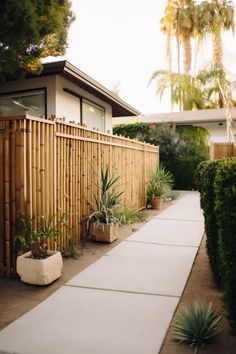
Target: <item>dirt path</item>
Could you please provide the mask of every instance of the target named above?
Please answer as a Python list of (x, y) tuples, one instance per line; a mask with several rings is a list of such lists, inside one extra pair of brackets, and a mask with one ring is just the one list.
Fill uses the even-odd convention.
[[(206, 251), (205, 242), (205, 238), (204, 236), (196, 258), (189, 278), (175, 315), (172, 322), (173, 322), (186, 304), (190, 303), (196, 299), (201, 299), (212, 303), (217, 310), (219, 314), (223, 314), (223, 318), (221, 326), (223, 332), (219, 338), (213, 343), (209, 344), (206, 348), (199, 351), (200, 354), (236, 354), (236, 335), (233, 334), (229, 326), (222, 298), (222, 293), (216, 288), (210, 268)], [(188, 346), (184, 344), (179, 344), (173, 341), (170, 327), (163, 345), (160, 354), (186, 354), (193, 353), (193, 350)]]

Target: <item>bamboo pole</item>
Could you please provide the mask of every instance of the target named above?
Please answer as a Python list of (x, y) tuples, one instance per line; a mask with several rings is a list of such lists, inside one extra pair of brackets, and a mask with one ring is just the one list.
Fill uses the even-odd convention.
[(5, 179), (4, 175), (5, 167), (4, 169), (5, 164), (4, 159), (4, 151), (5, 129), (5, 122), (0, 120), (0, 274), (4, 274), (4, 273), (6, 269), (5, 258), (5, 226), (4, 222), (5, 216), (5, 204), (4, 185), (4, 179)]
[[(109, 166), (109, 172), (121, 176), (119, 189), (124, 191), (123, 203), (134, 206), (139, 209), (145, 207), (145, 188), (146, 174), (145, 169), (157, 166), (158, 148), (121, 137), (102, 133), (60, 120), (46, 120), (27, 116), (7, 119), (6, 116), (0, 123), (0, 163), (2, 167), (0, 171), (0, 195), (1, 199), (0, 212), (0, 247), (0, 272), (6, 272), (10, 274), (14, 265), (14, 247), (11, 236), (15, 233), (14, 224), (19, 211), (26, 212), (29, 217), (36, 217), (43, 214), (64, 213), (69, 214), (71, 231), (75, 235), (78, 243), (82, 231), (81, 222), (90, 212), (88, 201), (93, 201), (93, 197), (98, 194), (97, 182), (100, 177), (101, 166)], [(67, 247), (69, 240), (67, 230), (62, 230), (61, 247)], [(33, 224), (36, 226), (36, 219)]]

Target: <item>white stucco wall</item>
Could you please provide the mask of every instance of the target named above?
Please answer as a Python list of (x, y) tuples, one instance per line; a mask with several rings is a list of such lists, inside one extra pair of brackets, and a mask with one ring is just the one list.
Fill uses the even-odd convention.
[(56, 76), (49, 76), (47, 77), (43, 77), (13, 81), (6, 82), (0, 83), (0, 93), (7, 93), (20, 91), (25, 90), (41, 88), (46, 88), (47, 90), (47, 117), (49, 117), (56, 114), (56, 102), (55, 97), (56, 97), (55, 93), (56, 85)]
[(63, 92), (63, 87), (69, 89), (75, 92), (82, 97), (104, 108), (105, 112), (105, 131), (109, 130), (112, 131), (112, 107), (108, 104), (95, 96), (80, 88), (76, 85), (61, 76), (57, 75), (51, 76), (20, 80), (0, 83), (0, 94), (32, 89), (43, 88), (47, 88), (47, 117), (54, 115), (59, 118), (65, 117), (67, 121), (73, 121), (80, 122), (80, 99), (64, 91)]
[[(175, 123), (177, 126), (182, 125), (191, 125), (204, 128), (208, 130), (210, 135), (209, 138), (209, 142), (227, 142), (227, 136), (226, 126), (225, 109), (214, 109), (212, 110), (204, 110), (183, 112), (167, 113), (145, 115), (138, 117), (133, 116), (125, 117), (113, 118), (113, 124), (131, 124), (137, 122), (151, 123), (154, 122), (160, 124), (170, 124), (170, 122)], [(236, 120), (236, 108), (231, 108), (231, 115), (234, 120)], [(196, 123), (192, 120), (201, 119), (201, 122)], [(202, 122), (205, 118), (206, 122)]]
[(65, 117), (67, 121), (73, 121), (80, 122), (80, 99), (65, 91), (62, 89), (67, 89), (71, 90), (75, 92), (80, 96), (104, 108), (105, 112), (105, 131), (112, 130), (112, 109), (111, 105), (110, 105), (84, 90), (79, 87), (61, 76), (56, 76), (56, 117)]
[(208, 130), (210, 135), (209, 140), (209, 142), (226, 142), (227, 140), (227, 135), (226, 124), (225, 122), (223, 123), (193, 123), (190, 125), (202, 127)]

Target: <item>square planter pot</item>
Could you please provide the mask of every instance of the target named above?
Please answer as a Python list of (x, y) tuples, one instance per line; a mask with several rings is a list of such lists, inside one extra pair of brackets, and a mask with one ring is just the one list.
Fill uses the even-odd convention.
[(30, 258), (32, 252), (28, 252), (22, 255), (17, 257), (17, 272), (23, 282), (36, 285), (45, 285), (49, 284), (60, 277), (62, 272), (63, 264), (61, 253), (57, 251), (48, 251), (49, 257), (42, 259), (36, 259)]
[(92, 240), (102, 242), (110, 243), (118, 239), (119, 228), (119, 224), (108, 224), (97, 222), (92, 222), (94, 223), (90, 223), (89, 230), (90, 235), (92, 236)]

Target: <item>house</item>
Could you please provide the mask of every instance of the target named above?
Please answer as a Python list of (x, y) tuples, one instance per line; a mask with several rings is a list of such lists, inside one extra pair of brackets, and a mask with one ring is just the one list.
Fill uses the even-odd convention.
[[(136, 122), (159, 123), (169, 123), (169, 124), (173, 123), (177, 125), (191, 125), (204, 128), (208, 130), (210, 135), (210, 142), (223, 142), (227, 141), (227, 131), (226, 124), (225, 109), (207, 109), (209, 110), (186, 111), (182, 112), (166, 113), (156, 114), (142, 115), (138, 117), (121, 117), (113, 119), (113, 124), (132, 123)], [(231, 118), (236, 122), (236, 108), (231, 108), (230, 112), (231, 114)]]
[(94, 128), (104, 132), (112, 130), (112, 117), (125, 116), (136, 116), (141, 113), (125, 102), (119, 97), (67, 61), (60, 61), (43, 64), (43, 70), (40, 76), (29, 76), (24, 79), (15, 81), (9, 81), (0, 83), (0, 118), (4, 116), (17, 116), (26, 114), (38, 117), (48, 118), (53, 115), (59, 118), (64, 117), (67, 121), (71, 121), (86, 125), (89, 128)]

